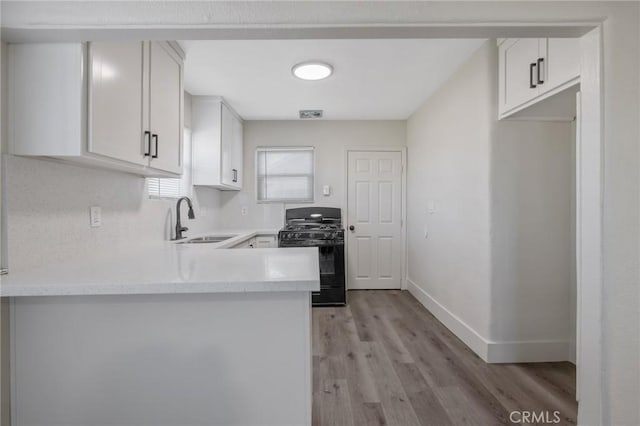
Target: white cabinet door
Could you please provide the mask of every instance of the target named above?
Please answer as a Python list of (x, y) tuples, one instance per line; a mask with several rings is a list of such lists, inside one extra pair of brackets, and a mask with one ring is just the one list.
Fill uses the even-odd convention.
[(234, 122), (234, 116), (225, 104), (222, 104), (222, 115), (221, 138), (221, 181), (223, 185), (234, 186), (236, 185), (234, 181), (234, 160), (233, 156), (234, 152), (234, 140), (233, 136)]
[(527, 38), (506, 40), (500, 47), (500, 79), (501, 91), (500, 108), (501, 112), (507, 111), (520, 105), (535, 97), (538, 93), (537, 80), (537, 60), (539, 57), (539, 39)]
[(274, 236), (266, 236), (262, 235), (264, 236), (257, 236), (255, 240), (256, 240), (256, 245), (254, 245), (258, 248), (272, 248), (276, 247), (276, 237)]
[(225, 190), (238, 190), (242, 188), (243, 139), (242, 119), (219, 97), (203, 96), (194, 96), (192, 100), (193, 150), (194, 184), (213, 187)]
[(233, 161), (233, 166), (232, 171), (234, 174), (234, 181), (233, 183), (235, 187), (242, 188), (243, 184), (243, 124), (241, 120), (234, 116), (233, 119), (233, 151), (232, 155)]
[(89, 134), (88, 152), (141, 165), (148, 165), (148, 159), (145, 155), (145, 151), (148, 147), (144, 137), (145, 123), (143, 123), (143, 101), (144, 42), (91, 42), (89, 46)]
[(399, 289), (401, 285), (402, 251), (401, 244), (401, 187), (402, 163), (401, 152), (352, 151), (348, 153), (348, 205), (347, 220), (348, 248), (347, 252), (348, 274), (348, 288), (353, 289)]
[(86, 143), (86, 130), (84, 123), (85, 76), (86, 72), (85, 60), (86, 52), (82, 43), (19, 43), (9, 45), (8, 76), (7, 92), (2, 92), (3, 99), (8, 93), (8, 124), (9, 153), (16, 155), (53, 156), (80, 156)]
[(151, 134), (151, 156), (150, 166), (156, 169), (177, 173), (182, 173), (182, 106), (183, 102), (182, 79), (182, 66), (180, 58), (165, 43), (151, 42), (149, 56), (150, 69), (149, 82), (149, 127)]
[(545, 92), (558, 87), (580, 77), (580, 40), (576, 38), (551, 38), (546, 40), (546, 53), (544, 56), (546, 65), (543, 69), (545, 83), (540, 88)]
[(193, 185), (216, 186), (220, 184), (220, 145), (222, 105), (218, 99), (204, 96), (194, 96), (192, 99), (192, 163)]

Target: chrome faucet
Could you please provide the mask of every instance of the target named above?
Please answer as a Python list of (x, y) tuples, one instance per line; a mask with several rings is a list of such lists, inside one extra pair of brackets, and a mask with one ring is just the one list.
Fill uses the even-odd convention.
[(188, 219), (195, 219), (195, 215), (193, 209), (191, 200), (185, 196), (178, 199), (176, 209), (176, 218), (177, 220), (175, 230), (175, 236), (174, 240), (179, 240), (184, 238), (183, 233), (189, 229), (181, 225), (180, 214), (180, 209), (182, 201), (186, 200), (189, 208), (188, 213)]

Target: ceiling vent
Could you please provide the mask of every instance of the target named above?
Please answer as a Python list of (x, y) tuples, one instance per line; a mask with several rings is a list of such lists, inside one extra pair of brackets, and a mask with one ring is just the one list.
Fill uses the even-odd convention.
[(300, 110), (299, 113), (299, 118), (302, 119), (318, 119), (323, 117), (323, 110)]

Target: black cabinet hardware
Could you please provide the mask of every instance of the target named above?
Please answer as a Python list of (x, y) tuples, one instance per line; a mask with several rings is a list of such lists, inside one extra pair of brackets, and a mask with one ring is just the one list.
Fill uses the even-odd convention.
[(144, 131), (145, 147), (145, 151), (144, 155), (145, 157), (150, 156), (151, 146), (151, 135), (150, 131)]
[(537, 87), (535, 83), (534, 82), (534, 76), (533, 78), (535, 67), (536, 69), (537, 64), (535, 62), (530, 64), (529, 69), (530, 84), (530, 88), (535, 88)]
[(153, 134), (152, 137), (154, 139), (155, 143), (155, 154), (150, 157), (152, 158), (158, 158), (159, 153), (158, 150), (158, 136), (157, 134)]
[(544, 84), (544, 80), (541, 78), (542, 72), (543, 67), (542, 67), (544, 60), (544, 58), (539, 58), (537, 61), (537, 84), (539, 85)]
[(233, 178), (232, 180), (233, 182), (237, 182), (238, 180), (238, 173), (237, 169), (232, 169), (233, 174)]
[(355, 229), (354, 225), (350, 225), (349, 228), (350, 231), (354, 231)]

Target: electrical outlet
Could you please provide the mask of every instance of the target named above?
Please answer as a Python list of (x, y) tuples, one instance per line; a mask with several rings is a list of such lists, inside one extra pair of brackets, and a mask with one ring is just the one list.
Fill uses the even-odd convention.
[(97, 206), (94, 206), (90, 207), (90, 227), (94, 228), (99, 227), (101, 226), (102, 222), (102, 218), (101, 207)]
[(246, 206), (242, 206), (241, 209), (241, 215), (243, 216), (247, 216), (248, 214), (248, 207)]

